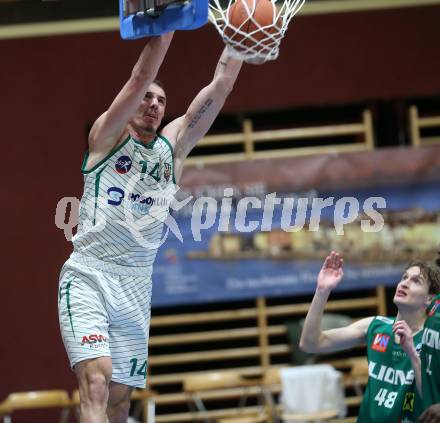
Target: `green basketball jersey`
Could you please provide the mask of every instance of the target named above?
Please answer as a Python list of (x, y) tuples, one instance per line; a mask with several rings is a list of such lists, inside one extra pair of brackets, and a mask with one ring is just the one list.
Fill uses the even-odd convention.
[(422, 341), (421, 364), (422, 388), (424, 409), (433, 404), (440, 402), (440, 294), (434, 298), (429, 309), (427, 319), (425, 324)]
[[(410, 360), (399, 344), (395, 342), (392, 330), (394, 319), (380, 316), (376, 316), (369, 326), (366, 337), (367, 347), (367, 355), (369, 366), (369, 378), (357, 421), (361, 423), (395, 423), (399, 422), (406, 423), (416, 422), (415, 413), (416, 402), (421, 400), (416, 391), (414, 373)], [(414, 343), (419, 351), (422, 337), (422, 330), (414, 336)]]

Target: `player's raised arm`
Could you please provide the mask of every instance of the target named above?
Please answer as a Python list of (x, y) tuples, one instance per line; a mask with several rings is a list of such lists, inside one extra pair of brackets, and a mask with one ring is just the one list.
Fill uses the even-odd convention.
[(300, 347), (305, 351), (311, 353), (331, 352), (351, 348), (364, 342), (367, 329), (373, 318), (374, 317), (365, 318), (345, 327), (323, 331), (321, 329), (321, 323), (324, 309), (331, 291), (339, 284), (343, 276), (343, 260), (338, 253), (332, 252), (326, 259), (318, 276), (316, 291), (310, 307), (306, 317), (300, 341)]
[(99, 155), (104, 156), (110, 152), (120, 139), (126, 127), (127, 123), (137, 110), (141, 103), (151, 82), (155, 79), (172, 39), (174, 33), (169, 33), (156, 37), (151, 37), (142, 51), (133, 69), (130, 77), (116, 97), (106, 112), (99, 117), (94, 124), (89, 135), (89, 139), (90, 159), (93, 160), (92, 155)]
[(219, 60), (211, 83), (202, 89), (197, 95), (190, 105), (186, 113), (169, 124), (163, 129), (162, 134), (166, 137), (174, 144), (175, 154), (175, 171), (177, 180), (182, 171), (183, 162), (190, 152), (201, 138), (206, 134), (223, 106), (226, 99), (233, 87), (242, 65), (242, 61), (229, 56), (226, 47)]

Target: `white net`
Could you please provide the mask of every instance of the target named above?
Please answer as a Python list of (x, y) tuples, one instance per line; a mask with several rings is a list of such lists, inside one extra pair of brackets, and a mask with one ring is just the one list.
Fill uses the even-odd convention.
[[(214, 25), (220, 34), (223, 40), (228, 47), (231, 55), (244, 60), (249, 63), (262, 63), (269, 60), (274, 60), (278, 57), (281, 40), (284, 36), (290, 21), (303, 5), (306, 0), (209, 0), (209, 19)], [(239, 22), (237, 26), (233, 24)], [(264, 6), (264, 10), (260, 9)]]

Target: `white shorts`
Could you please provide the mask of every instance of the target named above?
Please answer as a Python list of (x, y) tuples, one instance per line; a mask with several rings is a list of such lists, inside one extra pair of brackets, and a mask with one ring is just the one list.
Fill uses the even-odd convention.
[(61, 270), (58, 299), (60, 326), (63, 340), (72, 368), (81, 361), (94, 358), (107, 356), (112, 358), (112, 381), (135, 387), (144, 388), (146, 383), (147, 365), (147, 347), (149, 331), (152, 286), (151, 279), (151, 269), (116, 265), (73, 253)]

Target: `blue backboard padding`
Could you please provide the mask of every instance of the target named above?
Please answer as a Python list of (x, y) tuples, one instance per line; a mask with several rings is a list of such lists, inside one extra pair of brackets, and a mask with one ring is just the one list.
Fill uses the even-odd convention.
[(147, 15), (136, 14), (125, 17), (123, 14), (123, 0), (120, 0), (120, 31), (122, 39), (136, 39), (151, 36), (155, 36), (176, 30), (187, 30), (199, 28), (207, 22), (208, 18), (208, 0), (193, 0), (187, 4), (180, 6), (173, 5), (166, 8), (159, 17), (151, 17)]

